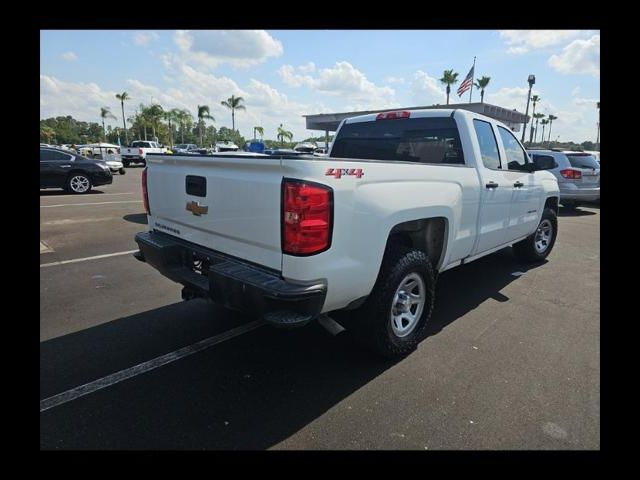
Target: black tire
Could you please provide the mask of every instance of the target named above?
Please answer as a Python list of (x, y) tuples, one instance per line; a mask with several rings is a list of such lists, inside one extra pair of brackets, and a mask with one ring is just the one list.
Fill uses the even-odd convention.
[(122, 169), (119, 169), (119, 173), (120, 175), (124, 175), (126, 174), (126, 170), (124, 168), (120, 168)]
[[(513, 245), (513, 251), (516, 257), (521, 261), (528, 263), (532, 263), (539, 262), (545, 259), (553, 249), (556, 239), (558, 230), (557, 227), (557, 216), (555, 211), (550, 208), (545, 208), (539, 224), (535, 232), (525, 239)], [(545, 224), (551, 226), (550, 238), (546, 242), (541, 238), (541, 243), (547, 243), (543, 250), (536, 247), (536, 237), (541, 229), (544, 229)]]
[[(90, 192), (92, 188), (92, 185), (90, 177), (84, 173), (80, 172), (71, 172), (68, 177), (66, 181), (65, 188), (66, 191), (73, 194), (85, 194)], [(84, 189), (80, 186), (84, 184)]]
[[(413, 351), (424, 337), (428, 320), (431, 316), (434, 307), (436, 277), (428, 257), (424, 252), (396, 243), (390, 243), (385, 253), (380, 272), (373, 289), (364, 305), (355, 312), (356, 320), (354, 327), (355, 338), (375, 353), (386, 358), (398, 358), (406, 355)], [(405, 336), (401, 337), (396, 334), (392, 325), (392, 305), (397, 291), (407, 276), (415, 273), (422, 277), (425, 297), (422, 313), (415, 323), (415, 327)]]
[(126, 169), (127, 168), (130, 166), (130, 162), (127, 158), (127, 160), (123, 159), (123, 165)]
[(146, 159), (142, 159), (141, 162), (144, 168), (145, 165), (146, 167)]

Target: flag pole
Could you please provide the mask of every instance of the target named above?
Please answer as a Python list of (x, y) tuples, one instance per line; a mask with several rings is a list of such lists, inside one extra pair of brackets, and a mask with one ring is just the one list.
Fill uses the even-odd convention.
[(476, 56), (474, 56), (474, 60), (472, 70), (473, 71), (472, 78), (471, 86), (470, 90), (470, 94), (469, 103), (471, 103), (472, 97), (472, 93), (474, 84), (475, 72)]

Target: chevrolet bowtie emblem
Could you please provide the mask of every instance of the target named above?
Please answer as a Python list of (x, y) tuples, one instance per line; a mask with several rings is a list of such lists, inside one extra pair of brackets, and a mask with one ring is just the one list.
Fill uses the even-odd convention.
[(187, 203), (186, 208), (187, 211), (191, 211), (194, 215), (199, 216), (203, 214), (207, 214), (208, 210), (208, 206), (202, 206), (198, 204), (200, 203), (195, 201), (191, 201)]

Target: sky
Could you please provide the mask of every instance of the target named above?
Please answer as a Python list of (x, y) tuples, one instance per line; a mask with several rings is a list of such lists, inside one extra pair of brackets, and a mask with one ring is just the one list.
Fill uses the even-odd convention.
[[(41, 30), (40, 35), (40, 118), (71, 115), (78, 120), (100, 122), (100, 107), (108, 107), (119, 119), (106, 122), (113, 126), (122, 126), (121, 107), (114, 94), (126, 91), (132, 99), (125, 103), (125, 115), (132, 115), (140, 104), (160, 103), (165, 109), (185, 108), (196, 114), (198, 105), (210, 105), (215, 128), (231, 127), (231, 112), (219, 103), (232, 95), (244, 97), (247, 111), (236, 112), (236, 126), (245, 137), (250, 138), (256, 125), (264, 127), (266, 138), (275, 139), (277, 127), (281, 124), (299, 140), (324, 133), (306, 129), (303, 115), (322, 113), (407, 107), (446, 103), (445, 86), (438, 81), (445, 69), (455, 69), (461, 83), (476, 59), (475, 77), (488, 76), (492, 78), (485, 92), (484, 102), (524, 112), (526, 108), (529, 73), (537, 77), (532, 93), (542, 97), (535, 111), (559, 117), (553, 123), (552, 137), (561, 141), (596, 141), (598, 115), (596, 107), (600, 93), (600, 31), (589, 30), (198, 30), (188, 31), (154, 30)], [(450, 104), (469, 102), (469, 91), (459, 98), (452, 86)], [(480, 94), (474, 88), (472, 101), (480, 101)]]

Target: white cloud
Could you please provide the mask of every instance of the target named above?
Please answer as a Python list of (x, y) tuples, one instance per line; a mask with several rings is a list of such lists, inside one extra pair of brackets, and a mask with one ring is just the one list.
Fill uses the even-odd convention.
[(548, 63), (551, 67), (560, 72), (566, 74), (590, 74), (597, 77), (600, 75), (600, 35), (598, 34), (586, 40), (579, 39), (575, 40), (565, 47), (559, 55), (553, 55), (549, 58)]
[(159, 35), (155, 32), (139, 32), (134, 36), (133, 40), (135, 45), (140, 46), (144, 46), (148, 45), (151, 41), (159, 39)]
[(507, 53), (514, 54), (522, 54), (534, 49), (538, 49), (557, 45), (582, 34), (583, 32), (579, 30), (500, 30), (499, 34), (509, 48), (507, 49)]
[(405, 84), (406, 82), (404, 78), (400, 77), (389, 76), (385, 78), (385, 80), (387, 83), (398, 84)]
[[(526, 109), (528, 91), (528, 87), (504, 87), (494, 91), (489, 88), (485, 89), (484, 102), (509, 109), (515, 109), (520, 112), (524, 113)], [(540, 95), (540, 93), (532, 90), (532, 95), (536, 94)]]
[(67, 51), (69, 52), (66, 52), (61, 55), (62, 59), (69, 62), (73, 62), (78, 60), (78, 57), (76, 53), (72, 51)]
[(277, 71), (284, 83), (293, 87), (305, 86), (317, 92), (331, 96), (339, 96), (344, 99), (344, 109), (366, 109), (385, 108), (395, 104), (395, 91), (389, 86), (378, 86), (368, 80), (364, 74), (348, 62), (342, 61), (329, 68), (315, 69), (316, 76), (300, 74), (309, 69), (284, 65)]
[(580, 86), (576, 86), (572, 91), (571, 94), (573, 97), (577, 97), (581, 92), (581, 88)]
[(573, 104), (579, 106), (590, 106), (595, 109), (597, 104), (598, 101), (599, 103), (599, 99), (583, 98), (578, 97), (573, 100)]
[(282, 55), (283, 51), (282, 43), (263, 30), (204, 30), (184, 31), (174, 33), (174, 39), (182, 53), (184, 59), (208, 67), (214, 67), (225, 62), (236, 67), (247, 67), (265, 62), (269, 57), (276, 57)]
[[(446, 95), (445, 86), (440, 83), (437, 78), (429, 76), (429, 74), (419, 69), (414, 75), (410, 88), (412, 100), (416, 105), (421, 105), (428, 106), (432, 104), (446, 104)], [(450, 96), (450, 102), (453, 98), (454, 90)]]

